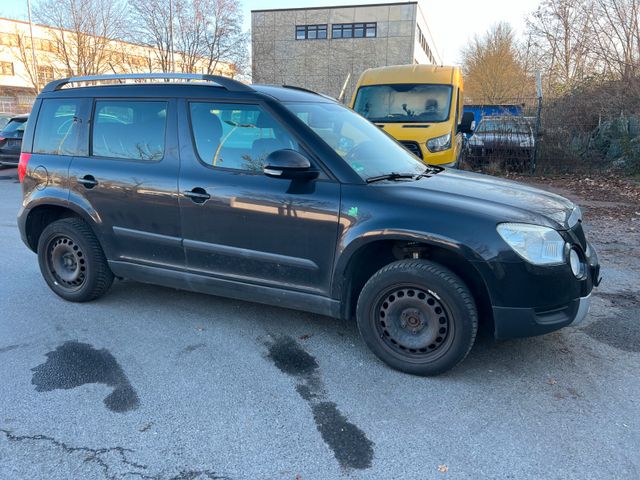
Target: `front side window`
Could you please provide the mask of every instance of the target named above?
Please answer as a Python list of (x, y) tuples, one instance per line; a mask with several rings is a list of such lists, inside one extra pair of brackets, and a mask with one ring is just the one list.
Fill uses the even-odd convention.
[(92, 147), (92, 156), (135, 160), (154, 161), (160, 160), (164, 157), (167, 108), (167, 102), (161, 101), (130, 101), (111, 100), (96, 102), (93, 120)]
[(38, 115), (34, 139), (33, 153), (60, 155), (77, 155), (78, 133), (78, 120), (76, 116), (80, 108), (81, 99), (44, 99)]
[(425, 165), (377, 127), (352, 111), (340, 105), (332, 103), (289, 103), (284, 105), (295, 114), (328, 144), (339, 155), (345, 160), (356, 173), (366, 180), (372, 177), (394, 173), (417, 175), (425, 171)]
[(253, 172), (261, 172), (268, 154), (281, 149), (292, 149), (300, 151), (299, 145), (294, 139), (272, 115), (257, 105), (204, 102), (191, 102), (190, 107), (191, 122), (194, 141), (199, 158), (206, 165)]
[(374, 85), (361, 87), (357, 93), (354, 110), (373, 122), (398, 122), (402, 123), (419, 122), (443, 122), (448, 120), (451, 106), (452, 89), (451, 85), (421, 84), (390, 84), (388, 85)]

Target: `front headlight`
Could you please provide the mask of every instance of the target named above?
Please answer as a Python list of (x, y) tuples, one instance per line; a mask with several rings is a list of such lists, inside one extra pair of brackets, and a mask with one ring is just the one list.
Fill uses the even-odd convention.
[(426, 144), (429, 151), (434, 153), (446, 150), (451, 148), (451, 133), (441, 136), (428, 140)]
[(576, 206), (575, 206), (567, 221), (569, 228), (573, 228), (578, 222), (582, 220), (582, 213), (580, 207)]
[(512, 223), (505, 223), (497, 225), (497, 230), (499, 234), (505, 241), (517, 254), (530, 263), (537, 265), (552, 265), (565, 263), (564, 256), (564, 251), (565, 241), (557, 231), (551, 228), (536, 225)]

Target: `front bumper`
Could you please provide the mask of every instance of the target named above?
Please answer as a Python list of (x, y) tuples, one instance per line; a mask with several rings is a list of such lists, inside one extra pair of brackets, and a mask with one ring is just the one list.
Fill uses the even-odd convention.
[(560, 307), (546, 310), (531, 308), (493, 307), (494, 327), (495, 339), (503, 339), (536, 336), (552, 332), (569, 325), (577, 325), (583, 321), (589, 311), (591, 299), (590, 294)]

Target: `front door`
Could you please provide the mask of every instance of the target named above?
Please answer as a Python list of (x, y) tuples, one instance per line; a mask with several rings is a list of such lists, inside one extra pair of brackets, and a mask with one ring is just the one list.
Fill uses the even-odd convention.
[(339, 211), (340, 185), (322, 174), (318, 179), (307, 182), (270, 178), (262, 173), (263, 162), (270, 152), (286, 148), (305, 152), (299, 141), (265, 105), (198, 100), (180, 105), (179, 124), (192, 126), (192, 135), (185, 128), (181, 133), (181, 163), (179, 194), (187, 267), (191, 272), (252, 284), (277, 287), (319, 294), (328, 294), (331, 268), (336, 245)]

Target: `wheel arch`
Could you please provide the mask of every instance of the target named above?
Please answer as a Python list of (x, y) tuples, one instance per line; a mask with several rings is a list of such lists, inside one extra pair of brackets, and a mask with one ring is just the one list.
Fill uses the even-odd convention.
[(28, 246), (32, 251), (37, 252), (37, 247), (39, 238), (45, 228), (53, 222), (65, 218), (75, 217), (83, 220), (92, 230), (96, 235), (96, 222), (93, 217), (76, 205), (69, 203), (42, 203), (30, 209), (25, 219), (24, 228), (25, 236)]
[(473, 296), (478, 311), (481, 328), (493, 330), (493, 315), (489, 290), (480, 272), (474, 265), (473, 261), (481, 258), (469, 249), (447, 239), (428, 237), (420, 237), (413, 233), (404, 234), (397, 232), (392, 234), (372, 236), (360, 241), (350, 249), (345, 249), (338, 262), (334, 277), (332, 295), (342, 300), (341, 316), (345, 319), (353, 318), (358, 297), (364, 285), (375, 272), (392, 262), (408, 258), (418, 258), (430, 260), (447, 268), (455, 274), (467, 285)]

